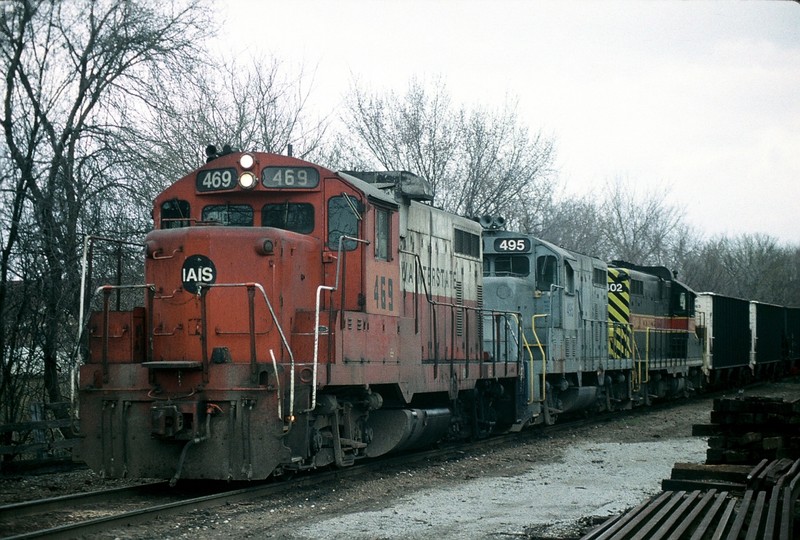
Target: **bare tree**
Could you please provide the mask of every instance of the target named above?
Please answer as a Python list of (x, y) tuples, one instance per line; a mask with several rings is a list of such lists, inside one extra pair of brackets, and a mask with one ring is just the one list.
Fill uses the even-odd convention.
[[(457, 142), (460, 136), (463, 110), (452, 108), (450, 97), (442, 80), (435, 80), (428, 89), (422, 81), (411, 79), (406, 95), (371, 93), (357, 81), (353, 81), (345, 103), (345, 111), (341, 117), (347, 139), (351, 141), (347, 148), (352, 160), (360, 163), (371, 162), (388, 170), (407, 170), (422, 176), (431, 182), (435, 193), (439, 193), (449, 178), (454, 177), (458, 164)], [(352, 168), (353, 163), (341, 163), (342, 168)]]
[(531, 136), (529, 129), (519, 123), (516, 105), (506, 104), (505, 108), (496, 112), (479, 109), (468, 112), (460, 144), (462, 157), (458, 162), (460, 169), (453, 183), (443, 190), (442, 197), (444, 207), (467, 216), (478, 216), (483, 214), (498, 215), (504, 214), (510, 226), (518, 228), (524, 223), (534, 232), (540, 230), (544, 221), (543, 217), (551, 207), (553, 190), (552, 163), (554, 156), (553, 142), (538, 134)]
[(725, 295), (783, 305), (800, 306), (800, 290), (798, 277), (800, 273), (800, 246), (781, 246), (775, 238), (764, 234), (744, 234), (736, 237), (718, 236), (706, 241), (697, 242), (682, 255), (683, 276), (687, 283), (697, 291), (710, 291)]
[(354, 141), (348, 154), (361, 165), (370, 161), (388, 170), (407, 170), (425, 177), (433, 186), (437, 204), (447, 210), (464, 215), (503, 214), (513, 227), (525, 223), (531, 226), (539, 226), (538, 213), (551, 201), (552, 183), (553, 142), (539, 134), (533, 135), (520, 123), (515, 104), (508, 103), (499, 112), (477, 107), (473, 110), (454, 106), (444, 83), (439, 78), (429, 85), (412, 78), (405, 94), (369, 92), (356, 82), (352, 86), (346, 100), (346, 111), (342, 118), (347, 134)]
[(619, 178), (607, 183), (603, 200), (599, 208), (602, 217), (601, 228), (606, 253), (612, 258), (626, 260), (643, 264), (663, 264), (667, 262), (674, 236), (683, 223), (684, 213), (679, 207), (669, 204), (666, 200), (669, 193), (667, 189), (650, 191), (639, 196), (636, 184)]
[[(169, 2), (94, 0), (76, 0), (69, 2), (30, 0), (16, 3), (0, 17), (0, 59), (5, 75), (2, 112), (3, 143), (12, 173), (2, 179), (4, 214), (0, 268), (0, 311), (5, 321), (9, 313), (10, 276), (15, 273), (23, 283), (39, 283), (31, 312), (41, 314), (34, 343), (19, 343), (3, 326), (0, 330), (0, 360), (6, 373), (20, 346), (41, 355), (46, 396), (52, 401), (62, 400), (59, 382), (59, 351), (66, 349), (61, 341), (77, 308), (78, 256), (82, 234), (93, 232), (98, 220), (113, 213), (121, 191), (136, 192), (135, 178), (121, 179), (110, 173), (118, 165), (116, 149), (122, 137), (120, 104), (146, 107), (147, 88), (158, 73), (176, 73), (189, 68), (196, 54), (195, 45), (209, 28), (199, 1)], [(22, 265), (22, 254), (35, 258), (36, 265)], [(39, 272), (34, 276), (25, 271), (33, 267)]]
[(578, 252), (603, 258), (608, 258), (602, 233), (602, 216), (595, 195), (591, 193), (580, 197), (572, 196), (562, 196), (552, 205), (551, 210), (544, 215), (545, 220), (542, 226), (540, 236), (544, 239), (562, 247)]
[(677, 273), (678, 279), (685, 282), (689, 279), (693, 268), (697, 267), (698, 261), (703, 245), (703, 237), (699, 230), (681, 221), (671, 235), (668, 249), (662, 258), (661, 263)]
[(295, 156), (311, 159), (323, 153), (328, 119), (315, 117), (307, 110), (314, 77), (309, 77), (302, 66), (293, 71), (277, 60), (255, 59), (248, 63), (236, 61), (208, 63), (205, 68), (186, 80), (162, 81), (151, 89), (150, 102), (154, 107), (127, 122), (131, 126), (128, 151), (131, 173), (138, 169), (152, 171), (149, 198), (171, 182), (203, 163), (205, 157), (203, 150), (208, 144), (228, 145), (237, 149), (251, 149), (284, 154), (291, 145)]

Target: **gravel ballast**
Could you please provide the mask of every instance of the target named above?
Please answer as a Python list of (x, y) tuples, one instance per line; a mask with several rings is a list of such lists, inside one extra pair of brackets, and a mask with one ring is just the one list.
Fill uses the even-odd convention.
[[(713, 403), (711, 397), (699, 397), (669, 408), (652, 410), (647, 414), (601, 417), (596, 423), (553, 434), (534, 429), (533, 435), (522, 435), (518, 441), (475, 452), (467, 451), (459, 457), (391, 467), (354, 478), (345, 478), (320, 486), (303, 488), (270, 500), (257, 500), (192, 513), (182, 517), (106, 533), (101, 538), (182, 538), (389, 539), (438, 539), (486, 538), (557, 539), (575, 538), (604, 519), (622, 512), (661, 491), (661, 480), (668, 477), (675, 462), (704, 463), (706, 454), (707, 439), (691, 436), (692, 425), (709, 422)], [(22, 489), (27, 499), (39, 492), (53, 496), (76, 490), (99, 489), (104, 482), (86, 470), (64, 475), (1, 480), (0, 490), (5, 501), (19, 497)], [(794, 381), (761, 385), (728, 394), (800, 399), (800, 384)]]

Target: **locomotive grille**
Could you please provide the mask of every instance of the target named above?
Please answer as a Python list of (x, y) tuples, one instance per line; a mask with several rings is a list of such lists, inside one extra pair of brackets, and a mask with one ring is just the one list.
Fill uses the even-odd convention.
[[(483, 310), (483, 286), (478, 284), (476, 288), (477, 296), (477, 306), (478, 310)], [(483, 343), (484, 339), (483, 324), (477, 324), (479, 334), (478, 339), (479, 343)]]
[[(455, 319), (456, 336), (463, 336), (464, 332), (464, 310), (457, 307)], [(455, 280), (455, 288), (456, 306), (463, 306), (463, 282)]]

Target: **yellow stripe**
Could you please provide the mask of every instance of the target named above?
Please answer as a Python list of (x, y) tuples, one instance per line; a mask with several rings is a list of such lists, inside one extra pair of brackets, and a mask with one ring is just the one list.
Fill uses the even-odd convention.
[(612, 358), (629, 358), (631, 354), (631, 338), (629, 329), (630, 317), (630, 281), (628, 273), (617, 269), (608, 268), (608, 288), (609, 354)]

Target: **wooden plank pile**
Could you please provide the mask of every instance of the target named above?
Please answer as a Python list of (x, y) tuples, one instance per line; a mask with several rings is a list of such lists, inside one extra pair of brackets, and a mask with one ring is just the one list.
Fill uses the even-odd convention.
[(761, 539), (792, 540), (800, 530), (798, 503), (800, 492), (800, 399), (792, 401), (748, 397), (715, 400), (710, 424), (693, 426), (693, 434), (710, 437), (706, 464), (676, 464), (669, 479), (662, 481), (663, 492), (626, 513), (611, 519), (585, 536), (584, 540), (656, 539), (661, 538), (701, 540), (710, 539)]
[(771, 398), (750, 397), (742, 399), (714, 399), (714, 409), (711, 413), (711, 424), (693, 425), (693, 435), (708, 436), (707, 464), (756, 464), (762, 459), (800, 458), (800, 400), (787, 401)]

